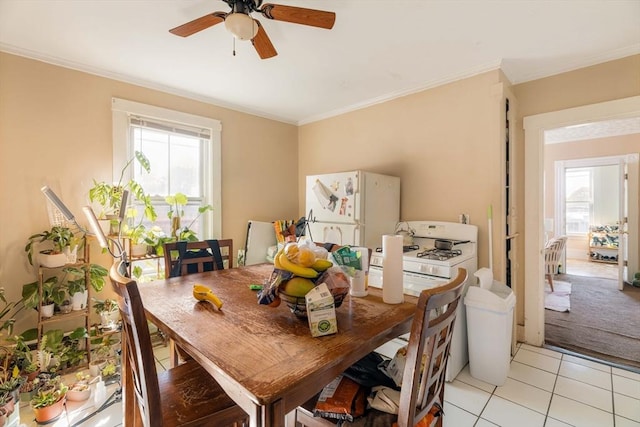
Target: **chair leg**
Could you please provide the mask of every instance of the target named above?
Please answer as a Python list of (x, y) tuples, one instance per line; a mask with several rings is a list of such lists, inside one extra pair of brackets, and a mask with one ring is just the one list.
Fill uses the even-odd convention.
[(547, 274), (546, 276), (551, 289), (552, 294), (554, 291), (553, 282), (553, 278), (551, 274)]

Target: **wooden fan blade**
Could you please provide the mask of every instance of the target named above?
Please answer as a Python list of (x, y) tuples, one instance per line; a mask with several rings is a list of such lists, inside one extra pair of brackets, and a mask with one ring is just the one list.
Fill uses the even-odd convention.
[(253, 45), (261, 59), (267, 59), (276, 56), (277, 52), (274, 47), (260, 22), (256, 20), (254, 20), (258, 26), (258, 31), (256, 35), (252, 40)]
[(186, 37), (220, 23), (223, 22), (227, 14), (223, 12), (214, 12), (214, 13), (206, 15), (184, 24), (169, 30), (170, 33), (183, 37)]
[(336, 16), (334, 12), (330, 12), (305, 8), (272, 4), (266, 4), (259, 10), (263, 15), (270, 19), (317, 27), (326, 29), (330, 29), (334, 26)]

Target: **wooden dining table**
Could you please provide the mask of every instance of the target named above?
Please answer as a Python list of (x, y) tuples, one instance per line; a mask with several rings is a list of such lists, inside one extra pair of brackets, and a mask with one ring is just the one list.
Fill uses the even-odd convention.
[[(249, 287), (253, 284), (265, 285), (274, 268), (269, 263), (209, 272), (138, 284), (148, 319), (204, 367), (229, 395), (250, 417), (252, 427), (284, 426), (287, 414), (312, 397), (348, 367), (387, 341), (409, 331), (416, 308), (417, 299), (408, 295), (401, 304), (385, 304), (380, 290), (369, 288), (369, 295), (361, 298), (347, 297), (336, 311), (338, 330), (336, 334), (312, 338), (307, 319), (296, 317), (284, 303), (277, 307), (258, 304), (257, 292)], [(192, 286), (197, 283), (208, 286), (224, 302), (220, 310), (207, 302), (199, 302), (192, 296)], [(127, 376), (125, 371), (125, 414), (133, 413), (135, 404), (131, 398), (127, 398)]]

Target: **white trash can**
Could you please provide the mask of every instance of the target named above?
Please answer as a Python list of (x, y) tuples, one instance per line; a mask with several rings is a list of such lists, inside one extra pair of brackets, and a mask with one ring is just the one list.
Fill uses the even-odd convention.
[[(483, 282), (481, 286), (470, 286), (464, 299), (467, 316), (467, 326), (470, 373), (475, 378), (500, 387), (505, 383), (510, 366), (511, 344), (513, 324), (513, 312), (515, 304), (515, 296), (510, 287), (492, 280), (491, 274), (490, 286)], [(481, 269), (477, 271), (482, 274), (481, 270), (489, 269)]]

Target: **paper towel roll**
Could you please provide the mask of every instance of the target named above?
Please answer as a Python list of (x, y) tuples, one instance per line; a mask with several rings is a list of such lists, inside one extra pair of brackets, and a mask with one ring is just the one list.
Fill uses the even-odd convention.
[(383, 255), (382, 266), (383, 276), (382, 280), (383, 302), (390, 304), (398, 304), (404, 302), (402, 265), (403, 257), (403, 237), (399, 235), (382, 235), (382, 247)]
[(366, 273), (368, 270), (368, 249), (364, 247), (351, 247), (351, 251), (360, 252), (361, 269), (355, 271), (355, 276), (350, 278), (351, 285), (350, 290), (350, 295), (357, 297), (363, 297), (368, 295), (367, 285), (366, 280)]
[(473, 274), (478, 278), (479, 282), (480, 288), (484, 289), (488, 289), (492, 287), (493, 281), (493, 274), (491, 269), (487, 268), (480, 268)]

